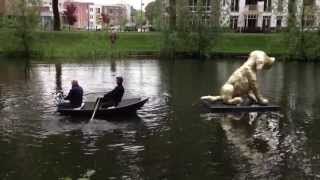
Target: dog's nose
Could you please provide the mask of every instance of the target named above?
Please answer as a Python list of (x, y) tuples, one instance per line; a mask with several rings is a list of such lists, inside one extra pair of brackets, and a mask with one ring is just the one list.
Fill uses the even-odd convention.
[(274, 63), (275, 59), (274, 57), (270, 57), (271, 62)]

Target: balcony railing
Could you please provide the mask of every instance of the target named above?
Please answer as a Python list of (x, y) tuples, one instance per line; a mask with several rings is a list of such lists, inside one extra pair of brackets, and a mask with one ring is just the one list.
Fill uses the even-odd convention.
[(249, 11), (257, 11), (258, 10), (257, 5), (247, 5)]
[(186, 10), (188, 10), (193, 13), (209, 14), (212, 12), (212, 7), (210, 6), (186, 6), (181, 9)]

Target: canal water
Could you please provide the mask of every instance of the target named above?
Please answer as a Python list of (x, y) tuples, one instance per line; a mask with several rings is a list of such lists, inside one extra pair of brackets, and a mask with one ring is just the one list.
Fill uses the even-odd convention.
[[(320, 99), (320, 64), (291, 62), (276, 62), (272, 69), (258, 74), (262, 93), (273, 103), (281, 106), (281, 112), (238, 114), (218, 114), (208, 113), (199, 103), (199, 96), (218, 93), (220, 87), (234, 70), (241, 65), (244, 61), (216, 60), (177, 60), (173, 61), (147, 60), (130, 60), (104, 61), (86, 61), (78, 63), (46, 63), (32, 62), (28, 64), (17, 61), (1, 60), (0, 68), (0, 179), (31, 179), (35, 180), (50, 179), (79, 178), (89, 176), (93, 179), (217, 179), (320, 179), (320, 107), (318, 103)], [(115, 86), (115, 76), (124, 76), (125, 97), (150, 97), (149, 102), (138, 112), (136, 117), (116, 119), (112, 118), (104, 120), (98, 118), (88, 123), (87, 118), (73, 118), (59, 115), (56, 111), (54, 95), (59, 89), (67, 93), (70, 87), (70, 80), (77, 79), (86, 93), (98, 93), (86, 95), (86, 100), (93, 100)]]

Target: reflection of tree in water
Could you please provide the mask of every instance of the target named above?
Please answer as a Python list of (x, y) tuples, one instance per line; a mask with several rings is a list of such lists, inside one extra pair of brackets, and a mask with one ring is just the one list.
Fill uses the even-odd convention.
[(4, 104), (2, 100), (2, 88), (0, 83), (0, 112), (3, 107), (4, 109)]
[(272, 179), (295, 179), (298, 177), (301, 179), (310, 178), (312, 179), (317, 176), (319, 159), (318, 152), (311, 152), (319, 146), (307, 143), (309, 141), (313, 142), (315, 138), (319, 133), (316, 133), (315, 124), (318, 122), (314, 119), (317, 115), (318, 109), (314, 106), (319, 98), (316, 94), (318, 86), (314, 81), (313, 77), (317, 77), (311, 69), (307, 68), (301, 70), (297, 73), (299, 65), (295, 64), (286, 64), (287, 69), (283, 72), (282, 87), (279, 95), (284, 117), (280, 118), (276, 118), (269, 114), (264, 114), (257, 116), (252, 126), (245, 122), (251, 118), (245, 116), (238, 121), (229, 116), (225, 117), (221, 120), (221, 125), (226, 135), (228, 141), (234, 146), (232, 154), (236, 160), (240, 161), (241, 165), (238, 166), (239, 175), (239, 179), (246, 178), (265, 178), (272, 177)]
[(60, 64), (55, 64), (56, 76), (56, 90), (57, 92), (62, 90), (62, 65)]
[(111, 60), (111, 64), (110, 68), (111, 72), (114, 72), (112, 73), (116, 72), (117, 68), (116, 69), (117, 65), (116, 62), (113, 58), (113, 60)]
[(30, 60), (25, 60), (25, 64), (24, 68), (25, 78), (26, 81), (30, 79), (30, 75), (31, 67)]
[(313, 111), (312, 105), (314, 104), (317, 96), (315, 89), (314, 77), (312, 74), (312, 66), (306, 66), (306, 64), (300, 64), (306, 67), (301, 69), (299, 63), (288, 63), (284, 72), (283, 79), (283, 88), (281, 96), (281, 102), (283, 107), (284, 117), (281, 124), (281, 143), (282, 153), (284, 154), (283, 167), (285, 168), (283, 176), (292, 179), (296, 179), (297, 177), (306, 178), (316, 177), (312, 169), (312, 164), (311, 162), (312, 156), (309, 151), (307, 141), (312, 141), (313, 137), (308, 137), (308, 133), (307, 124), (311, 122), (317, 113), (316, 111)]
[[(235, 177), (241, 179), (250, 178), (248, 179), (275, 177), (273, 178), (276, 179), (281, 175), (280, 163), (282, 158), (278, 148), (279, 142), (279, 119), (270, 114), (251, 114), (242, 115), (241, 117), (227, 115), (221, 119), (221, 126), (225, 133), (227, 140), (231, 146), (232, 155), (234, 160), (240, 162), (236, 166), (236, 170), (240, 172)], [(250, 123), (254, 123), (251, 126)]]

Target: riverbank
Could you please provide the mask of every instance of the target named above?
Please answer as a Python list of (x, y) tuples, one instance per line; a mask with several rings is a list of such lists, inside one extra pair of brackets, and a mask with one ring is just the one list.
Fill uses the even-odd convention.
[[(153, 57), (158, 57), (163, 46), (163, 37), (162, 33), (151, 32), (147, 33), (130, 32), (118, 33), (118, 39), (115, 47), (111, 48), (109, 43), (107, 34), (104, 32), (37, 32), (35, 35), (35, 42), (31, 48), (36, 58), (45, 59), (69, 58), (74, 59), (93, 58), (116, 57), (134, 57), (138, 56)], [(228, 33), (222, 33), (217, 40), (213, 44), (209, 55), (215, 57), (239, 57), (246, 56), (250, 51), (258, 49), (263, 50), (270, 54), (283, 55), (287, 54), (287, 47), (284, 39), (284, 35), (280, 33), (268, 34), (250, 34)], [(3, 54), (10, 54), (10, 49), (12, 50), (14, 46), (13, 41), (11, 41), (12, 33), (8, 31), (0, 31), (0, 41), (5, 43), (0, 43), (0, 51)], [(188, 56), (188, 53), (182, 52), (178, 49), (179, 54), (182, 55)]]

